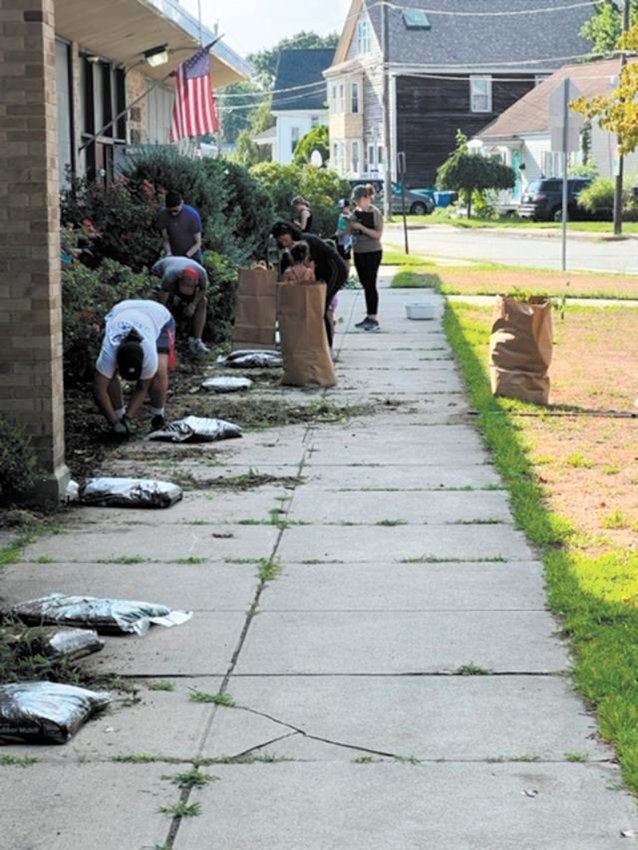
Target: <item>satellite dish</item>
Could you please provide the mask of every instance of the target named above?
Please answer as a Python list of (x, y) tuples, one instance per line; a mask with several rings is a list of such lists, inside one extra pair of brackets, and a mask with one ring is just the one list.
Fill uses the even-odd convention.
[(319, 150), (314, 150), (311, 155), (310, 161), (312, 165), (318, 168), (322, 167), (323, 163), (323, 157)]

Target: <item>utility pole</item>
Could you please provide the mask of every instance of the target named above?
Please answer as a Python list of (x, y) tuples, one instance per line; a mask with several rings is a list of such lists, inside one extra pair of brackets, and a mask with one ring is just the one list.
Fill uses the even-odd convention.
[[(622, 232), (622, 203), (623, 187), (624, 165), (624, 157), (620, 150), (618, 150), (617, 159), (617, 167), (614, 198), (614, 209), (613, 213), (614, 231), (614, 235), (619, 236)], [(623, 34), (628, 32), (630, 28), (630, 17), (631, 5), (630, 0), (624, 0), (623, 7), (623, 17), (622, 30)], [(622, 50), (620, 58), (620, 68), (619, 79), (622, 80), (622, 72), (627, 62), (625, 50)], [(617, 138), (620, 146), (621, 139)]]
[(381, 0), (381, 39), (383, 95), (382, 93), (383, 109), (384, 133), (384, 213), (386, 221), (392, 221), (392, 198), (391, 145), (389, 87), (389, 48), (388, 3)]

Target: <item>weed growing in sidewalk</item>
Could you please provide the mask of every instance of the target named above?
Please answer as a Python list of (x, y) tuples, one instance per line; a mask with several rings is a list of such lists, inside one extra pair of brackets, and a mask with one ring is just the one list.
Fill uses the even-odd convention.
[(164, 681), (166, 680), (147, 684), (147, 689), (151, 691), (164, 692), (175, 692), (175, 683), (170, 681)]
[(204, 787), (212, 782), (219, 781), (220, 777), (202, 772), (197, 768), (193, 768), (192, 770), (171, 776), (163, 776), (162, 779), (168, 779), (181, 790), (190, 790), (194, 788), (200, 788)]
[(273, 559), (260, 559), (258, 577), (263, 582), (273, 581), (281, 572), (281, 565)]
[(490, 675), (494, 672), (489, 669), (470, 662), (469, 664), (462, 665), (456, 670), (454, 675), (461, 676), (486, 676)]
[(31, 766), (40, 762), (40, 759), (35, 757), (27, 756), (0, 755), (0, 766), (15, 766), (26, 767)]
[(234, 707), (235, 703), (232, 697), (226, 693), (220, 693), (214, 694), (202, 691), (196, 689), (192, 689), (189, 696), (189, 700), (192, 702), (203, 703), (209, 703), (219, 705), (226, 707)]
[(177, 818), (184, 818), (198, 816), (202, 813), (202, 808), (201, 804), (197, 802), (193, 803), (186, 803), (180, 802), (175, 804), (162, 806), (159, 808), (159, 812)]

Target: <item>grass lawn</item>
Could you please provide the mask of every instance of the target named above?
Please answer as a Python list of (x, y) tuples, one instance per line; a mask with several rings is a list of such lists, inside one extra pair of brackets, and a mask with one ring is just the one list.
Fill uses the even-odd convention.
[(638, 277), (633, 277), (600, 273), (568, 273), (545, 270), (539, 270), (485, 263), (460, 266), (427, 264), (412, 257), (408, 269), (402, 268), (390, 284), (394, 288), (404, 288), (433, 287), (443, 294), (480, 295), (504, 294), (515, 289), (534, 294), (541, 294), (559, 298), (567, 297), (621, 299), (638, 299)]
[(631, 413), (637, 389), (633, 365), (638, 357), (638, 336), (635, 332), (635, 313), (616, 308), (567, 308), (564, 319), (555, 321), (555, 352), (551, 370), (551, 405), (546, 409), (492, 397), (487, 373), (491, 309), (456, 302), (446, 307), (445, 327), (466, 378), (479, 427), (510, 492), (516, 522), (539, 549), (545, 564), (551, 608), (561, 617), (563, 635), (570, 639), (575, 662), (574, 682), (590, 706), (597, 712), (601, 735), (615, 746), (627, 784), (638, 792), (638, 504), (638, 468), (636, 464), (636, 422), (633, 418), (609, 416), (610, 409)]
[[(410, 226), (428, 226), (442, 224), (463, 229), (483, 229), (487, 228), (528, 230), (560, 230), (563, 224), (559, 222), (532, 222), (508, 217), (492, 220), (479, 219), (451, 218), (446, 215), (445, 211), (441, 210), (429, 216), (407, 216), (407, 221)], [(613, 221), (574, 221), (568, 223), (568, 231), (575, 231), (599, 233), (601, 237), (608, 236), (613, 237)], [(638, 234), (638, 222), (623, 222), (622, 229), (623, 234)], [(401, 224), (403, 220), (400, 216), (393, 216), (395, 223)]]

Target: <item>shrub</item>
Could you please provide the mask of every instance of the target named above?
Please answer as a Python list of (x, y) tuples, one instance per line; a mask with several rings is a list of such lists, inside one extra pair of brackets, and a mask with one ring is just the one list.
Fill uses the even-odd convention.
[(222, 344), (230, 339), (232, 333), (236, 300), (237, 282), (237, 265), (227, 257), (212, 251), (207, 251), (204, 256), (204, 264), (209, 277), (209, 284), (208, 297), (209, 301), (207, 319), (204, 333), (205, 339), (216, 344)]
[(18, 499), (28, 493), (35, 485), (38, 479), (37, 461), (29, 438), (24, 431), (0, 415), (0, 504), (6, 505)]
[(578, 203), (592, 215), (599, 215), (608, 213), (613, 210), (614, 200), (614, 181), (611, 179), (598, 177), (590, 185), (581, 191), (578, 196)]
[(349, 196), (351, 191), (350, 184), (332, 171), (308, 165), (302, 167), (295, 165), (283, 165), (272, 162), (253, 166), (250, 171), (271, 197), (276, 217), (285, 220), (291, 220), (291, 201), (297, 195), (302, 195), (309, 203), (312, 209), (314, 231), (323, 236), (332, 236), (336, 230), (339, 212), (337, 203), (340, 198)]
[(319, 125), (311, 130), (300, 140), (295, 149), (293, 160), (295, 165), (301, 166), (310, 163), (312, 154), (315, 150), (320, 152), (324, 164), (328, 161), (330, 148), (329, 137), (329, 128), (325, 125)]
[(266, 191), (242, 166), (223, 159), (208, 157), (197, 161), (173, 152), (160, 149), (141, 153), (132, 158), (125, 172), (125, 179), (132, 186), (146, 185), (180, 192), (186, 203), (196, 208), (202, 217), (204, 249), (228, 255), (234, 262), (241, 263), (265, 255), (268, 234), (273, 220), (272, 203)]
[(100, 333), (105, 315), (113, 305), (124, 299), (145, 297), (149, 288), (149, 275), (134, 272), (131, 268), (113, 260), (106, 260), (96, 269), (91, 269), (79, 262), (62, 271), (63, 354), (65, 379), (71, 383), (92, 377), (94, 364), (100, 349)]

